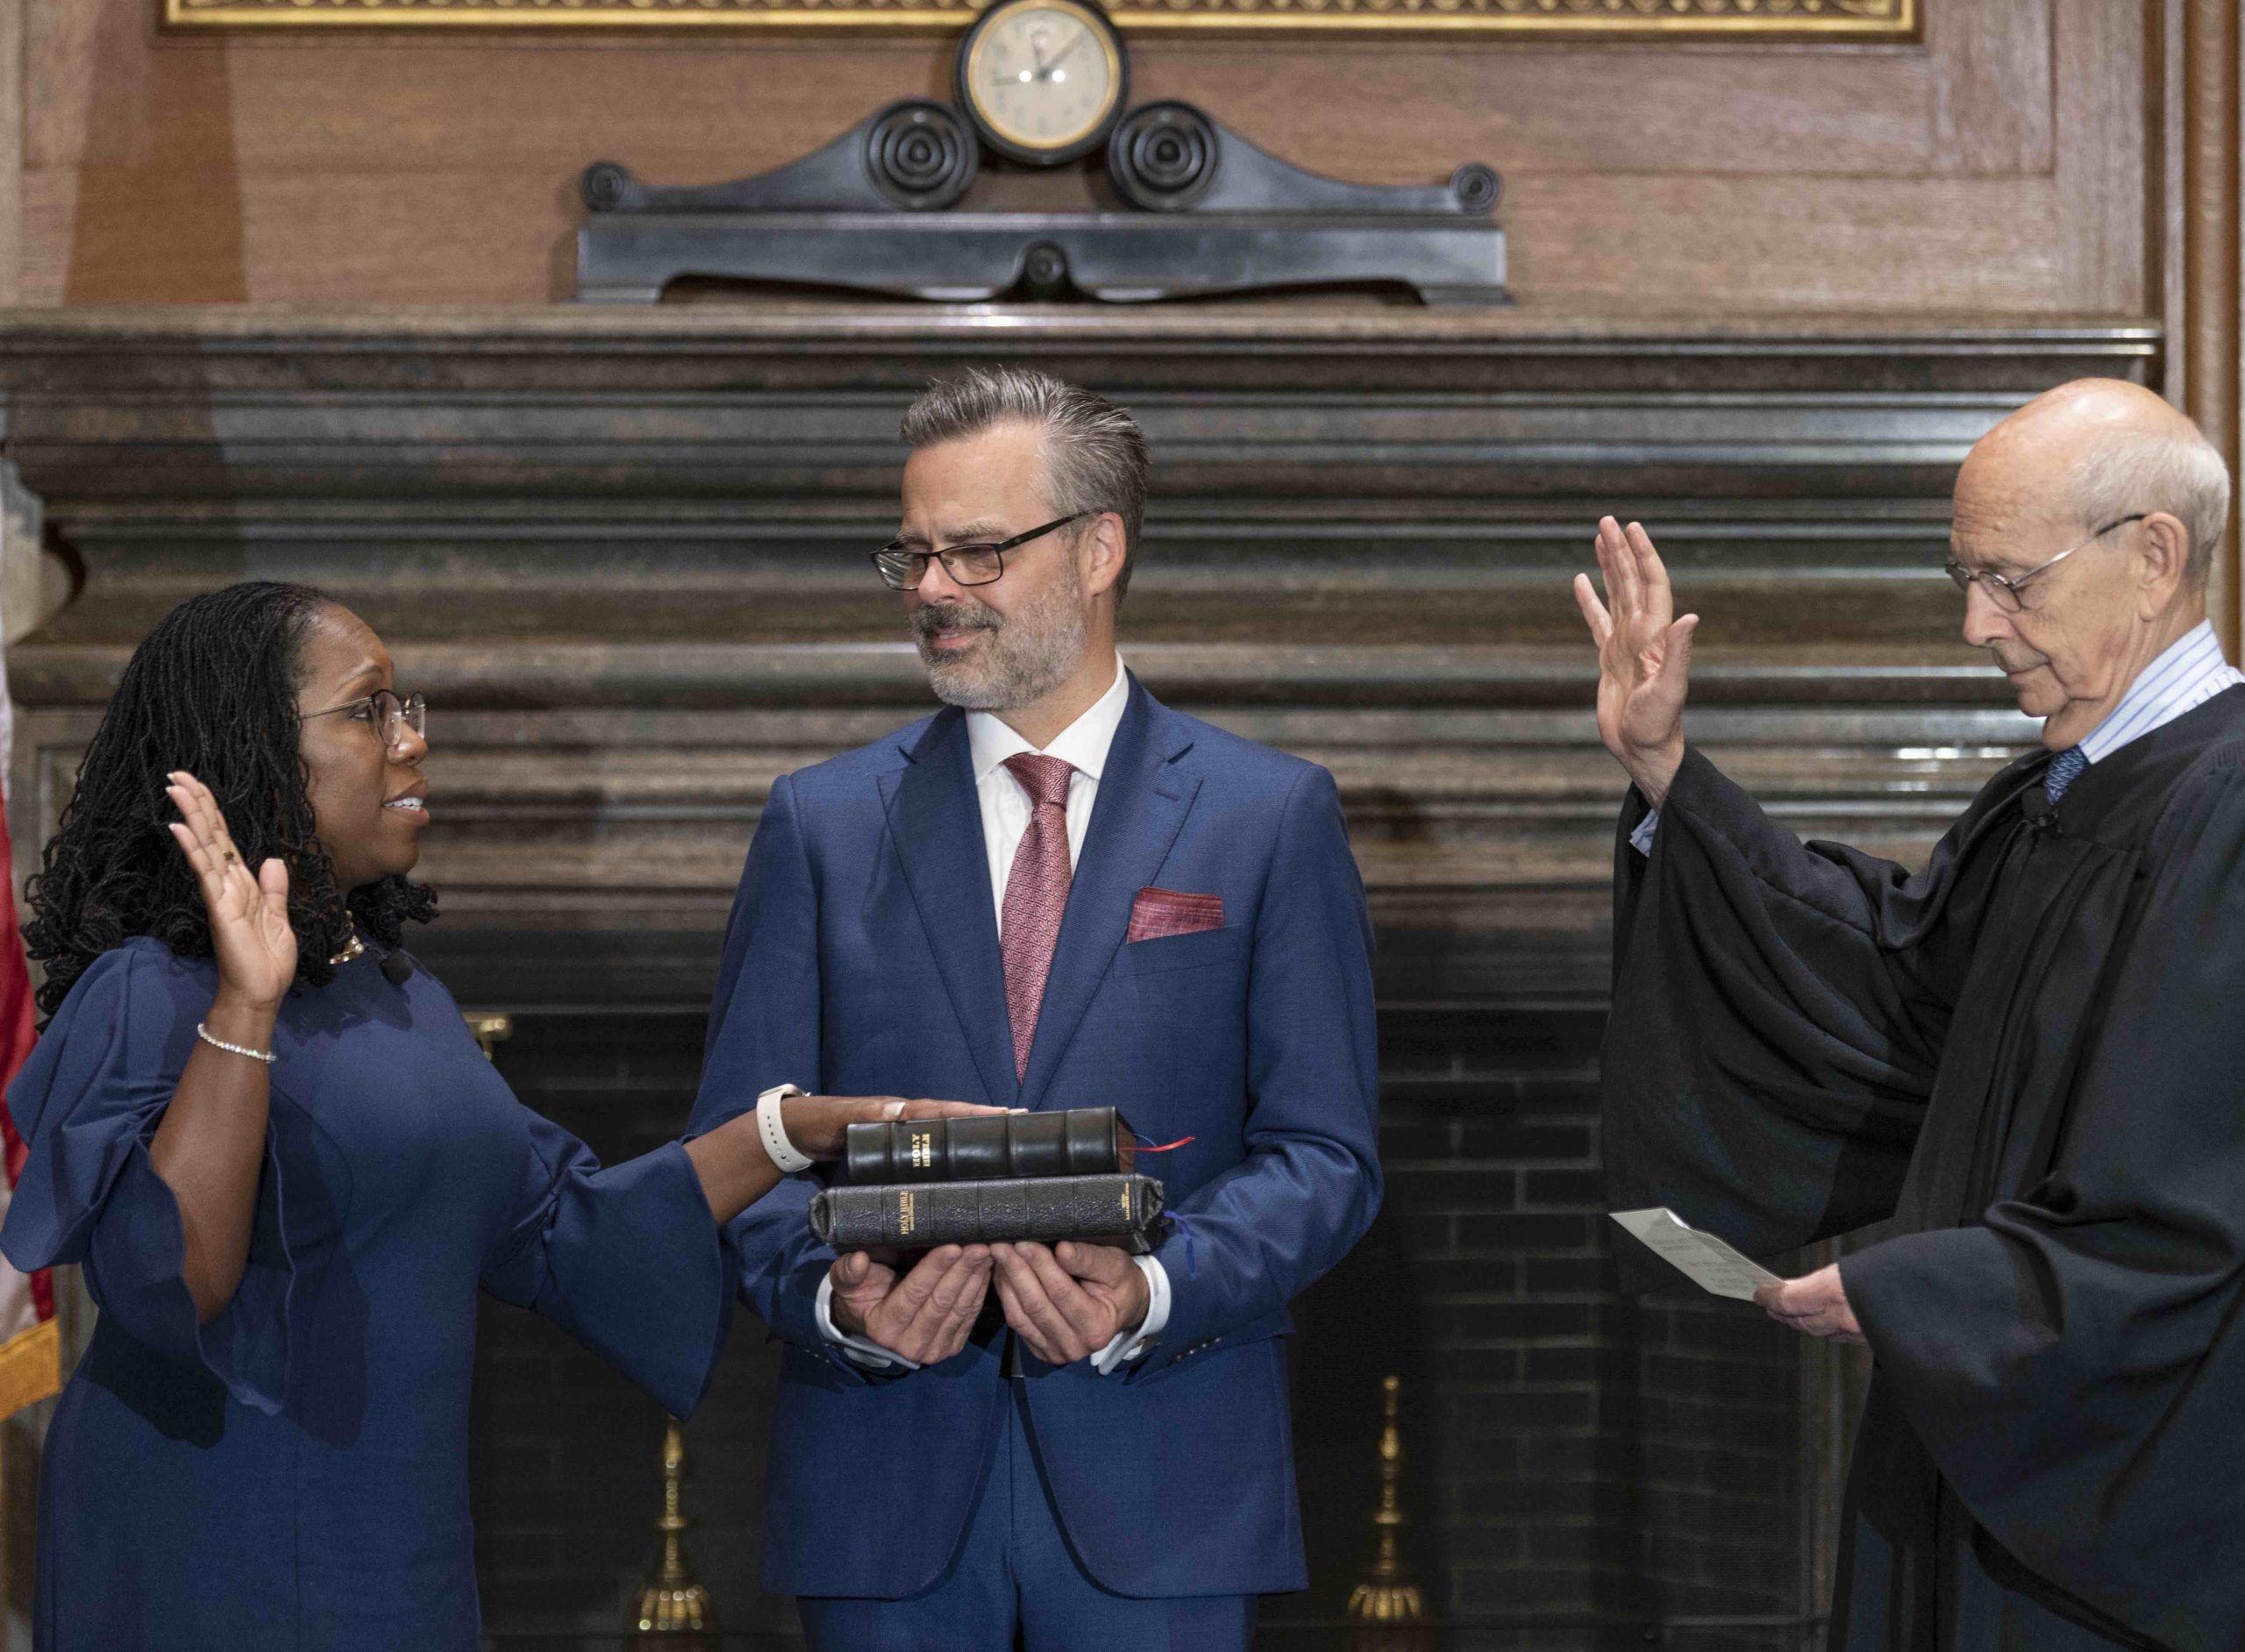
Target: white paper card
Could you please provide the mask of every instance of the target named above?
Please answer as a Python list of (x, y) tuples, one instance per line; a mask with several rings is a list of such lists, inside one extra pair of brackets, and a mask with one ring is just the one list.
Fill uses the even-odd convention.
[(1780, 1282), (1778, 1277), (1746, 1257), (1720, 1238), (1692, 1228), (1665, 1207), (1610, 1214), (1614, 1220), (1711, 1294), (1734, 1300), (1750, 1300), (1757, 1285)]

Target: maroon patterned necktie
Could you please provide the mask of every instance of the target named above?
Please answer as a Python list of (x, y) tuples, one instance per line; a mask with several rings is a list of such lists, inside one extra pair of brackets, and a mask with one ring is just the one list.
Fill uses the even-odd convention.
[(1013, 858), (1002, 905), (1001, 943), (1007, 1002), (1015, 1049), (1017, 1079), (1024, 1075), (1044, 987), (1069, 893), (1072, 874), (1065, 810), (1073, 766), (1062, 758), (1025, 752), (1006, 758), (1003, 765), (1019, 782), (1033, 806), (1030, 821)]

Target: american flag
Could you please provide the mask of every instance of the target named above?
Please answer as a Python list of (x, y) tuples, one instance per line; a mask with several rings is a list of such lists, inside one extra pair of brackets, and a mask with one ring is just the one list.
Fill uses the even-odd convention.
[[(0, 1258), (0, 1417), (12, 1413), (60, 1391), (61, 1352), (51, 1276), (46, 1270), (25, 1276)], [(0, 807), (0, 889), (9, 893), (0, 902), (0, 1093), (20, 1069), (34, 1041), (34, 1006), (29, 965), (19, 930), (4, 807)], [(27, 521), (35, 508), (25, 495), (9, 486), (12, 474), (0, 476), (0, 567), (7, 565), (7, 536), (29, 531), (36, 540), (35, 521)], [(0, 1189), (1, 1216), (21, 1173), (28, 1150), (0, 1093), (0, 1147), (4, 1150), (5, 1187)], [(12, 703), (7, 691), (4, 655), (0, 655), (0, 805), (4, 803), (5, 778), (12, 750)]]

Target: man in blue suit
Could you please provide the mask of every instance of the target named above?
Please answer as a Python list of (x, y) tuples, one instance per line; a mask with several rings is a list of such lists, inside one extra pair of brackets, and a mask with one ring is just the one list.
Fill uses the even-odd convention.
[(758, 829), (730, 926), (694, 1127), (702, 1130), (780, 1087), (962, 1098), (1030, 1109), (1115, 1104), (1151, 1143), (1190, 1138), (1156, 1161), (1178, 1228), (1151, 1257), (1099, 1244), (949, 1246), (916, 1257), (837, 1257), (807, 1230), (808, 1178), (795, 1177), (734, 1223), (748, 1300), (787, 1343), (765, 1513), (765, 1584), (797, 1596), (814, 1648), (1244, 1648), (1259, 1594), (1305, 1587), (1283, 1348), (1289, 1300), (1336, 1263), (1370, 1224), (1380, 1195), (1369, 922), (1329, 773), (1165, 709), (1122, 668), (1114, 637), (1145, 499), (1146, 444), (1126, 411), (1040, 374), (1001, 369), (934, 384), (907, 413), (902, 531), (875, 562), (902, 602), (943, 710), (878, 743), (778, 780)]

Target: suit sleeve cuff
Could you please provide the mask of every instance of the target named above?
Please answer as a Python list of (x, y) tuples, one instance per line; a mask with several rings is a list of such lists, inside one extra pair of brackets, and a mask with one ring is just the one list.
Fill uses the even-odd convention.
[(820, 1281), (816, 1302), (815, 1317), (817, 1328), (830, 1345), (855, 1364), (872, 1370), (890, 1370), (917, 1371), (918, 1364), (867, 1340), (838, 1331), (830, 1315), (832, 1281), (830, 1273)]
[(1149, 1292), (1149, 1305), (1145, 1316), (1136, 1330), (1119, 1333), (1093, 1360), (1094, 1370), (1103, 1377), (1138, 1359), (1157, 1342), (1170, 1317), (1171, 1291), (1165, 1270), (1157, 1257), (1148, 1255), (1132, 1258), (1145, 1278)]

